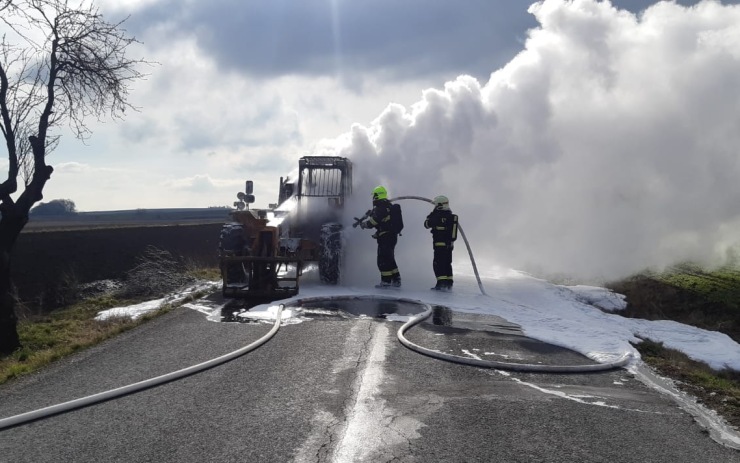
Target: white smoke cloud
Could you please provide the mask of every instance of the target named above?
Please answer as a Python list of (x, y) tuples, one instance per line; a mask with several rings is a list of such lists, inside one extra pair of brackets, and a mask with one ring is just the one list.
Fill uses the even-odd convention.
[[(672, 2), (659, 2), (637, 15), (594, 0), (545, 0), (529, 7), (541, 26), (530, 31), (524, 50), (483, 84), (465, 75), (439, 89), (424, 90), (421, 100), (409, 108), (392, 104), (368, 126), (355, 125), (350, 132), (329, 143), (329, 151), (352, 158), (355, 164), (355, 216), (370, 207), (370, 192), (377, 183), (387, 186), (392, 197), (448, 195), (480, 266), (497, 265), (590, 278), (609, 279), (690, 259), (707, 263), (718, 262), (740, 237), (740, 129), (740, 8), (706, 0), (688, 8)], [(421, 224), (430, 204), (403, 202), (407, 225), (396, 252), (402, 275), (434, 280), (431, 271), (431, 239)], [(367, 233), (347, 233), (352, 249), (368, 249), (360, 269), (350, 269), (349, 278), (374, 268), (374, 244)], [(462, 240), (454, 251), (456, 272), (470, 267)], [(408, 267), (414, 261), (423, 271)]]

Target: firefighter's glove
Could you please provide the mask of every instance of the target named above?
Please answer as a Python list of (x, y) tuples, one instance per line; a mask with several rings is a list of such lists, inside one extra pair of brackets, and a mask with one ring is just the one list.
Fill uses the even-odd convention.
[(360, 226), (362, 229), (366, 229), (371, 228), (370, 224), (367, 222), (362, 222), (361, 221)]

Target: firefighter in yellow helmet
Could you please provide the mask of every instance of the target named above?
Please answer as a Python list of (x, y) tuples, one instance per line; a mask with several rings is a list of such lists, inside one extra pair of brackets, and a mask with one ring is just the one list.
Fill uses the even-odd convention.
[(450, 291), (453, 285), (452, 254), (454, 243), (457, 237), (458, 217), (450, 210), (448, 197), (441, 195), (434, 197), (434, 209), (427, 217), (423, 225), (432, 232), (434, 254), (433, 261), (433, 268), (436, 278), (436, 284), (432, 290)]
[[(368, 219), (360, 224), (362, 229), (373, 228), (377, 229), (373, 236), (377, 242), (377, 264), (381, 277), (381, 282), (376, 287), (401, 287), (401, 276), (395, 258), (395, 248), (402, 225), (402, 221), (400, 217), (400, 206), (392, 204), (388, 199), (388, 194), (386, 188), (378, 185), (372, 192), (373, 208), (368, 215)], [(397, 222), (401, 220), (400, 228)]]

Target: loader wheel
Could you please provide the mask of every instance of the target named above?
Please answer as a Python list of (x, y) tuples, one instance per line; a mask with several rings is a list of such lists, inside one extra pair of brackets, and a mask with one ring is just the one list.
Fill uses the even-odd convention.
[(219, 249), (221, 253), (228, 252), (240, 255), (246, 243), (245, 242), (243, 226), (239, 224), (225, 224), (220, 232), (219, 245)]
[(328, 223), (321, 226), (319, 267), (319, 274), (322, 282), (328, 284), (338, 284), (340, 274), (341, 252), (341, 235), (342, 225), (339, 223)]
[[(222, 227), (219, 240), (219, 254), (221, 257), (228, 256), (238, 256), (243, 254), (246, 242), (244, 237), (243, 226), (239, 224), (227, 224)], [(220, 268), (224, 284), (235, 283), (246, 283), (247, 277), (244, 269), (241, 263), (228, 263), (228, 264), (221, 262)]]

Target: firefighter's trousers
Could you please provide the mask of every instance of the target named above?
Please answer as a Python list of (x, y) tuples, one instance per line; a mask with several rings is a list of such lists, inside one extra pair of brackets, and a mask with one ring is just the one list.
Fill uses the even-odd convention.
[(391, 232), (387, 232), (377, 237), (377, 265), (381, 275), (381, 281), (385, 282), (400, 281), (400, 273), (395, 258), (395, 247), (397, 243), (397, 235)]
[(452, 262), (452, 257), (453, 245), (445, 243), (435, 243), (433, 261), (433, 270), (436, 277), (438, 286), (452, 286), (453, 279)]

